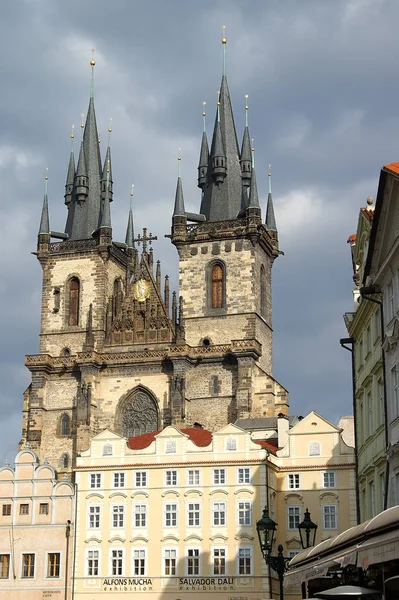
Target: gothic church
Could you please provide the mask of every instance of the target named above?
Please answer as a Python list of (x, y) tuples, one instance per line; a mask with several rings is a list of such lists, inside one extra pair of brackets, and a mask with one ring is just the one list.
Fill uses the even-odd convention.
[(95, 113), (93, 85), (77, 163), (71, 151), (65, 188), (66, 220), (65, 233), (51, 231), (49, 223), (47, 193), (44, 198), (36, 254), (43, 271), (40, 339), (39, 353), (25, 358), (33, 380), (24, 395), (21, 449), (28, 443), (41, 459), (46, 460), (62, 474), (71, 470), (77, 453), (88, 448), (90, 438), (106, 428), (124, 436), (131, 436), (160, 429), (170, 424), (190, 428), (196, 421), (212, 431), (246, 417), (267, 417), (288, 413), (288, 394), (272, 375), (272, 335), (271, 268), (279, 253), (277, 233), (270, 186), (265, 221), (262, 220), (248, 125), (244, 128), (241, 150), (238, 143), (227, 79), (223, 72), (210, 150), (205, 130), (202, 135), (198, 173), (198, 187), (202, 190), (198, 214), (186, 213), (182, 182), (178, 176), (170, 236), (179, 256), (179, 291), (170, 293), (168, 276), (162, 279), (160, 261), (155, 261), (152, 246), (153, 237), (146, 229), (135, 237), (132, 208), (128, 215), (125, 243), (114, 241), (111, 220), (113, 189), (111, 153), (109, 144), (102, 162)]

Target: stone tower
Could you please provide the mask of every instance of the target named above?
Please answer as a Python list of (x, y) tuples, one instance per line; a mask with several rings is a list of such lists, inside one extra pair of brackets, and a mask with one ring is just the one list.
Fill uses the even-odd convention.
[(190, 426), (196, 421), (211, 429), (216, 429), (239, 418), (251, 416), (271, 416), (288, 411), (288, 393), (272, 378), (271, 267), (279, 252), (271, 192), (269, 196), (266, 223), (262, 221), (248, 127), (244, 131), (241, 152), (238, 147), (227, 79), (223, 76), (210, 153), (204, 131), (201, 145), (198, 184), (202, 191), (200, 215), (186, 214), (180, 175), (177, 184), (171, 239), (178, 251), (180, 262), (180, 295), (170, 294), (168, 275), (162, 281), (160, 261), (154, 263), (152, 243), (155, 239), (146, 229), (135, 238), (132, 208), (129, 212), (125, 243), (113, 240), (110, 206), (113, 199), (112, 163), (109, 143), (102, 163), (96, 121), (92, 80), (89, 105), (77, 163), (71, 151), (65, 189), (67, 216), (64, 234), (50, 230), (47, 192), (44, 198), (38, 237), (37, 256), (43, 271), (40, 341), (39, 353), (25, 358), (33, 381), (24, 394), (23, 420), (21, 448), (28, 442), (42, 460), (46, 458), (61, 473), (70, 471), (77, 453), (87, 448), (91, 437), (106, 428), (128, 437), (170, 425)]

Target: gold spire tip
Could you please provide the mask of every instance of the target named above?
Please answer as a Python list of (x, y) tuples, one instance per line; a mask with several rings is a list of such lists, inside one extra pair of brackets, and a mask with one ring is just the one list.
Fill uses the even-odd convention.
[(131, 185), (131, 189), (130, 196), (133, 197), (134, 195), (134, 184)]
[(254, 138), (252, 138), (251, 141), (252, 145), (251, 150), (253, 152), (255, 151), (254, 144)]
[(46, 168), (45, 177), (46, 182), (48, 179), (48, 168)]
[(220, 90), (218, 90), (217, 93), (217, 106), (220, 106)]
[(92, 48), (92, 57), (90, 61), (90, 65), (93, 67), (94, 67), (96, 63), (95, 64), (94, 55), (95, 50), (96, 49)]
[(102, 130), (98, 130), (98, 142), (100, 145), (101, 141), (101, 138)]
[(248, 96), (249, 98), (248, 94), (245, 94), (245, 110), (248, 110), (249, 106), (248, 108)]
[(110, 134), (112, 131), (112, 117), (110, 117), (108, 131)]
[(178, 161), (181, 161), (181, 149), (179, 146), (178, 151)]
[(72, 125), (70, 138), (73, 139), (74, 139), (74, 125)]
[(107, 168), (106, 170), (108, 174), (110, 171), (110, 162), (108, 158), (107, 163)]
[(206, 101), (202, 102), (203, 109), (202, 116), (204, 116), (205, 118), (206, 114), (206, 102), (204, 102)]
[(226, 26), (223, 26), (221, 27), (222, 31), (222, 44), (226, 44), (227, 42), (227, 37), (226, 39), (225, 34)]
[(83, 112), (81, 115), (81, 122), (80, 126), (83, 130), (84, 126), (84, 116), (85, 116)]
[(271, 169), (271, 164), (268, 165), (269, 168), (268, 177), (271, 177), (272, 176)]

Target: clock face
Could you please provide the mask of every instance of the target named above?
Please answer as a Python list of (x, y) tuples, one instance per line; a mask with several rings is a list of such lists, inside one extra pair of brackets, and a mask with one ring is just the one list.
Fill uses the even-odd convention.
[(150, 296), (150, 283), (144, 279), (139, 279), (133, 283), (133, 294), (135, 299), (139, 302), (145, 302)]

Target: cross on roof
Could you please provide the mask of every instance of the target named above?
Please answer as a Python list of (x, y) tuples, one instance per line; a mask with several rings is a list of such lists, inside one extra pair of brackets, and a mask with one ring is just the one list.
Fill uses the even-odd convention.
[(152, 236), (151, 232), (147, 237), (147, 229), (143, 227), (143, 235), (138, 234), (138, 237), (135, 239), (133, 241), (143, 245), (143, 252), (146, 253), (147, 251), (147, 242), (151, 245), (153, 241), (157, 240), (157, 236)]

